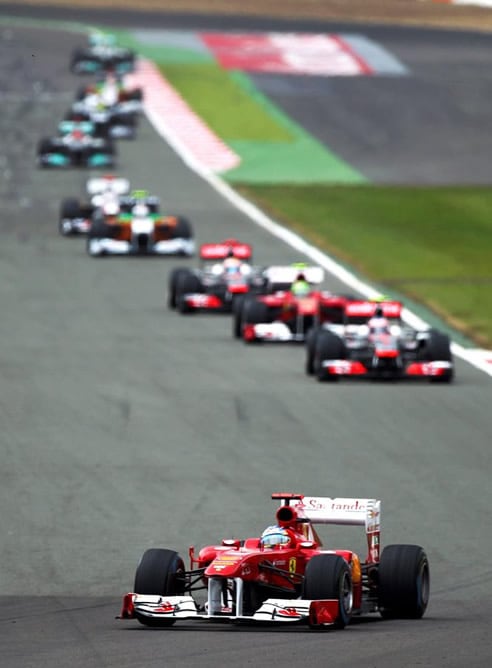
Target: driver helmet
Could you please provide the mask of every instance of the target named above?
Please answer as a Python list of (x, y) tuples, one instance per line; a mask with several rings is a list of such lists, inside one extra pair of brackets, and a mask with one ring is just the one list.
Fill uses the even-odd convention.
[(234, 251), (231, 249), (228, 254), (228, 257), (224, 260), (223, 265), (225, 273), (239, 273), (242, 262), (234, 255)]
[(119, 207), (117, 203), (115, 202), (109, 202), (105, 204), (104, 203), (103, 210), (106, 216), (116, 216), (119, 212)]
[(388, 319), (384, 317), (383, 310), (381, 307), (378, 307), (375, 312), (373, 317), (368, 321), (368, 323), (370, 334), (376, 335), (379, 334), (387, 334), (390, 332)]
[(132, 212), (135, 217), (142, 218), (148, 216), (149, 212), (149, 208), (144, 204), (138, 204), (136, 205), (135, 205)]
[(291, 289), (291, 293), (295, 296), (299, 297), (306, 296), (311, 292), (311, 285), (307, 282), (304, 274), (300, 273), (292, 284)]
[(268, 548), (273, 549), (281, 546), (285, 546), (289, 544), (291, 539), (287, 530), (279, 526), (274, 525), (266, 528), (263, 532), (260, 539), (260, 543), (263, 548)]

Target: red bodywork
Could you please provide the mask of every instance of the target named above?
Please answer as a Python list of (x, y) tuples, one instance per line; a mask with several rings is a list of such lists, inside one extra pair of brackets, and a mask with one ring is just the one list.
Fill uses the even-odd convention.
[[(232, 256), (237, 259), (245, 262), (252, 259), (252, 246), (231, 238), (219, 242), (202, 244), (199, 251), (200, 259), (205, 262), (214, 261), (220, 261)], [(214, 285), (211, 285), (208, 292), (185, 295), (186, 304), (189, 310), (204, 310), (221, 311), (227, 308), (231, 304), (226, 304), (224, 299), (219, 295), (220, 291), (214, 292)], [(220, 283), (225, 286), (228, 296), (249, 293), (250, 287), (247, 278), (239, 270), (231, 274), (224, 274), (220, 276)]]
[[(313, 556), (326, 552), (318, 535), (311, 523), (306, 523), (302, 510), (298, 512), (295, 506), (283, 505), (276, 511), (276, 523), (287, 530), (291, 543), (270, 549), (262, 547), (259, 537), (248, 538), (244, 541), (234, 540), (223, 540), (221, 545), (210, 545), (202, 548), (196, 557), (193, 546), (189, 550), (191, 570), (204, 569), (204, 579), (211, 577), (240, 578), (244, 581), (256, 582), (266, 586), (291, 589), (293, 598), (297, 595), (308, 562)], [(352, 550), (339, 549), (331, 551), (344, 558), (351, 568), (354, 602), (354, 612), (361, 607), (362, 597), (362, 567), (360, 557)], [(364, 565), (376, 565), (379, 561), (379, 528), (367, 532), (367, 554)], [(301, 503), (297, 506), (302, 509), (302, 500), (296, 494), (288, 495), (283, 493), (272, 497)], [(328, 606), (320, 606), (319, 615), (327, 615), (338, 612)], [(281, 572), (263, 568), (265, 564), (272, 565)], [(285, 572), (289, 573), (287, 580)]]
[[(320, 290), (313, 290), (308, 296), (297, 296), (287, 290), (268, 295), (257, 296), (256, 300), (268, 306), (268, 319), (265, 323), (280, 322), (286, 324), (296, 334), (305, 335), (308, 329), (323, 323), (339, 323), (343, 322), (344, 313), (350, 298), (333, 294), (329, 292)], [(246, 321), (243, 324), (242, 335), (244, 340), (248, 342), (254, 341), (258, 337), (255, 326), (260, 323), (250, 323)], [(269, 338), (268, 334), (264, 334), (261, 338), (265, 340)]]
[[(174, 623), (175, 618), (219, 618), (264, 621), (299, 621), (308, 622), (312, 627), (340, 624), (341, 605), (348, 616), (377, 611), (378, 591), (378, 570), (380, 559), (380, 501), (373, 499), (314, 497), (282, 492), (273, 494), (272, 498), (282, 502), (275, 515), (275, 526), (269, 528), (280, 532), (283, 544), (264, 545), (260, 537), (222, 540), (221, 544), (204, 546), (196, 556), (194, 547), (189, 547), (190, 571), (182, 571), (182, 589), (173, 593), (130, 593), (125, 596), (120, 617), (124, 619), (136, 618), (152, 626), (152, 620)], [(305, 577), (312, 583), (312, 574), (306, 572), (311, 559), (329, 555), (340, 558), (346, 563), (349, 589), (341, 589), (329, 598), (319, 597), (306, 598)], [(352, 549), (324, 550), (314, 524), (364, 525), (367, 544), (367, 556), (363, 562)], [(192, 591), (207, 589), (207, 604), (197, 607)]]
[(205, 261), (222, 260), (228, 257), (232, 253), (235, 258), (246, 261), (252, 259), (252, 247), (248, 244), (243, 243), (235, 239), (230, 238), (218, 243), (213, 243), (203, 244), (200, 248), (199, 254), (201, 259)]

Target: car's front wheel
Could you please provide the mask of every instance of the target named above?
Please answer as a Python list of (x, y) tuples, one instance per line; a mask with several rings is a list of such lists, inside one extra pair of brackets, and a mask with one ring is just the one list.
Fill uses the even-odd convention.
[(311, 558), (306, 567), (303, 588), (303, 599), (318, 600), (336, 599), (338, 603), (338, 614), (333, 626), (342, 630), (350, 621), (353, 605), (353, 587), (349, 564), (341, 556), (334, 554), (320, 554)]
[[(135, 594), (166, 595), (172, 596), (184, 594), (184, 573), (185, 569), (183, 560), (176, 551), (160, 548), (151, 548), (144, 553), (136, 570), (134, 588)], [(159, 627), (170, 626), (174, 624), (175, 620), (169, 619), (152, 618), (137, 614), (137, 618), (140, 623), (147, 626)]]

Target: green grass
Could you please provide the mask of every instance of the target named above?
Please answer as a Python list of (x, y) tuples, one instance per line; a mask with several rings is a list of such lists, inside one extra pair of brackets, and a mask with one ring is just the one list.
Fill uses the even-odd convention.
[[(245, 74), (226, 72), (212, 62), (175, 62), (184, 56), (168, 52), (152, 53), (166, 77), (190, 105), (221, 138), (244, 158), (239, 168), (225, 175), (240, 190), (279, 220), (389, 292), (403, 296), (428, 307), (455, 328), (485, 347), (492, 347), (492, 188), (377, 187), (365, 185), (363, 177), (323, 146), (319, 145), (261, 94)], [(306, 184), (307, 180), (318, 181), (318, 185)]]
[(323, 186), (248, 186), (238, 188), (248, 197), (257, 201), (261, 207), (311, 241), (390, 291), (395, 290), (432, 309), (449, 323), (484, 346), (492, 346), (492, 188), (433, 188), (353, 186), (349, 187)]
[(225, 141), (238, 140), (278, 142), (292, 142), (293, 137), (288, 128), (285, 127), (265, 109), (260, 99), (253, 96), (236, 80), (214, 63), (197, 63), (184, 66), (180, 64), (160, 64), (160, 68), (167, 79), (180, 93), (197, 114), (203, 118), (215, 133)]

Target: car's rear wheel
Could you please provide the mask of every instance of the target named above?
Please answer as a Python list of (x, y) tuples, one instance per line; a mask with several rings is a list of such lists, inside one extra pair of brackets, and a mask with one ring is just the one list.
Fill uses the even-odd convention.
[[(160, 548), (151, 548), (144, 553), (136, 570), (134, 588), (135, 594), (166, 595), (172, 596), (184, 594), (184, 573), (185, 569), (183, 560), (176, 551)], [(168, 619), (150, 618), (137, 613), (136, 617), (141, 624), (153, 627), (164, 627), (173, 625), (176, 620)]]
[(311, 558), (306, 566), (303, 587), (303, 599), (318, 600), (336, 599), (338, 603), (338, 615), (334, 623), (335, 628), (343, 629), (350, 621), (353, 605), (353, 588), (349, 564), (341, 556), (334, 554), (320, 554)]
[[(429, 339), (424, 353), (428, 361), (443, 361), (452, 362), (452, 356), (450, 344), (450, 339), (447, 335), (435, 330), (431, 330)], [(453, 369), (451, 368), (444, 373), (443, 375), (430, 377), (430, 381), (434, 383), (450, 383), (453, 379)]]
[(430, 593), (430, 573), (428, 559), (422, 547), (415, 545), (397, 545), (385, 546), (381, 556), (378, 573), (379, 583), (379, 606), (381, 615), (386, 618), (410, 618), (417, 619), (423, 616), (427, 607)]
[(173, 238), (193, 239), (193, 230), (190, 222), (185, 218), (179, 218), (173, 232)]

